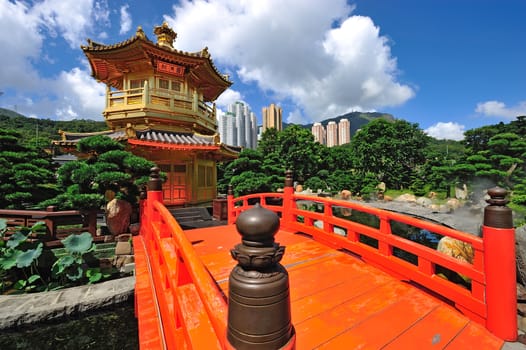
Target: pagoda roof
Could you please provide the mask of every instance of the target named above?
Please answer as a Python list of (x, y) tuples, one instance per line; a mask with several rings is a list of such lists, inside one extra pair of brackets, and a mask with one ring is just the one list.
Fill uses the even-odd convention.
[[(145, 34), (140, 26), (135, 35), (129, 39), (121, 42), (109, 45), (98, 43), (88, 38), (88, 45), (80, 46), (90, 63), (92, 70), (92, 76), (99, 81), (103, 82), (112, 87), (119, 90), (123, 90), (123, 78), (125, 74), (133, 72), (154, 72), (158, 62), (173, 64), (184, 68), (184, 74), (203, 94), (205, 101), (213, 101), (232, 84), (227, 75), (221, 74), (213, 63), (207, 47), (197, 52), (188, 52), (175, 49), (172, 44), (165, 41), (161, 41), (159, 35), (157, 43), (152, 42)], [(155, 34), (159, 28), (170, 30), (165, 23), (160, 27), (156, 27)]]
[(157, 130), (148, 128), (148, 129), (128, 131), (126, 130), (120, 130), (116, 131), (112, 130), (88, 133), (73, 133), (61, 131), (62, 139), (52, 142), (56, 145), (69, 148), (75, 147), (82, 138), (99, 135), (105, 135), (116, 141), (125, 141), (131, 145), (171, 150), (192, 151), (210, 151), (217, 152), (224, 157), (231, 158), (236, 158), (241, 150), (239, 147), (235, 147), (220, 143), (217, 135), (204, 135), (197, 133), (174, 132), (170, 131)]

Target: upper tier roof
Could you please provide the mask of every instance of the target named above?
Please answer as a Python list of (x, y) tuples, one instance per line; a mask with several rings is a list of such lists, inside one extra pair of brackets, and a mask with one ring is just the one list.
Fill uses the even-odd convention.
[(88, 39), (88, 45), (81, 48), (89, 60), (92, 70), (92, 77), (118, 90), (123, 90), (123, 78), (125, 74), (135, 72), (146, 72), (151, 75), (156, 71), (158, 62), (173, 64), (184, 68), (184, 75), (191, 85), (199, 89), (203, 94), (205, 101), (213, 101), (232, 84), (227, 75), (221, 74), (215, 66), (208, 51), (207, 47), (197, 52), (186, 52), (173, 48), (173, 42), (177, 34), (164, 22), (163, 25), (156, 27), (154, 32), (157, 37), (157, 43), (152, 42), (145, 34), (141, 27), (138, 27), (135, 35), (129, 39), (119, 43), (108, 45), (98, 43)]

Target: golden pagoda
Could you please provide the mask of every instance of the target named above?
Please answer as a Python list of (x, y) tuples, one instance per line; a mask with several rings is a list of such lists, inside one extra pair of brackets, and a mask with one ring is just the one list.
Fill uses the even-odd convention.
[(54, 142), (62, 148), (72, 150), (80, 138), (103, 134), (120, 141), (127, 142), (127, 150), (154, 162), (169, 176), (163, 186), (165, 203), (169, 205), (183, 205), (209, 202), (216, 197), (216, 161), (236, 158), (239, 150), (220, 143), (217, 126), (215, 101), (232, 83), (227, 76), (218, 72), (206, 47), (200, 51), (192, 53), (180, 51), (173, 47), (177, 34), (164, 22), (153, 30), (157, 38), (156, 44), (149, 40), (140, 26), (134, 36), (126, 41), (110, 45), (100, 44), (88, 39), (88, 45), (81, 47), (91, 66), (93, 78), (106, 85), (106, 102), (103, 115), (110, 130), (98, 133), (82, 134), (61, 131), (62, 140)]

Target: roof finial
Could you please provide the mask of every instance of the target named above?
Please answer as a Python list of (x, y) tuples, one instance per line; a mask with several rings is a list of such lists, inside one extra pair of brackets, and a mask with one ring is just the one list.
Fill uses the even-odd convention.
[(138, 26), (136, 32), (136, 36), (140, 38), (145, 39), (146, 37), (146, 36), (142, 28), (142, 26)]
[(161, 26), (156, 26), (154, 29), (154, 33), (157, 37), (157, 44), (161, 46), (170, 47), (168, 48), (173, 48), (173, 43), (177, 37), (177, 33), (176, 33), (171, 29), (165, 21)]

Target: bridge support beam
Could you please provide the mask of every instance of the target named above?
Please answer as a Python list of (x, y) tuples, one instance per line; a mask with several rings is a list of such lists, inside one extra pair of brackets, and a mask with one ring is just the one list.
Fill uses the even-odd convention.
[(488, 190), (490, 198), (486, 201), (490, 204), (484, 209), (484, 224), (482, 229), (484, 246), (484, 259), (486, 279), (486, 297), (487, 313), (486, 328), (500, 338), (507, 341), (516, 341), (518, 335), (517, 330), (517, 302), (516, 279), (515, 240), (515, 232), (512, 219), (512, 210), (505, 205), (509, 202), (506, 198), (507, 191), (502, 188), (496, 187)]
[(295, 349), (295, 333), (291, 321), (289, 286), (289, 279), (287, 271), (279, 262), (284, 254), (285, 248), (274, 241), (274, 236), (279, 229), (280, 223), (279, 217), (275, 213), (256, 204), (254, 207), (240, 214), (236, 221), (236, 227), (242, 238), (242, 243), (238, 244), (231, 251), (232, 256), (238, 263), (231, 272), (229, 279), (228, 323), (227, 338), (230, 346), (234, 349), (240, 350)]

